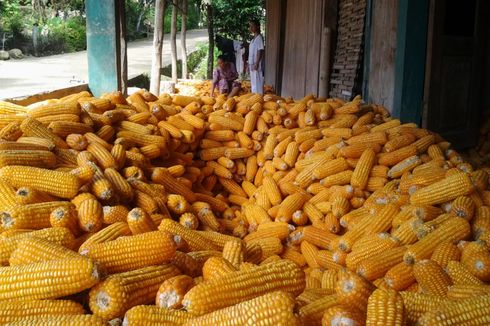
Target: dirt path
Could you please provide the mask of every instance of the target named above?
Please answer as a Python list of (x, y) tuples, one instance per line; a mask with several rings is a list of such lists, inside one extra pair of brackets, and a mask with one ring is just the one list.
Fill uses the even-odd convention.
[[(88, 71), (86, 50), (80, 52), (56, 55), (38, 58), (36, 57), (30, 57), (20, 60), (16, 60), (0, 61), (0, 99), (24, 96), (71, 86), (88, 82)], [(150, 72), (151, 62), (152, 39), (146, 39), (128, 43), (128, 73), (130, 78), (145, 72)], [(206, 42), (208, 33), (204, 30), (192, 30), (187, 32), (187, 46), (188, 52), (193, 51), (198, 43)], [(163, 53), (163, 66), (171, 64), (169, 37), (167, 33), (164, 38)], [(178, 35), (177, 43), (178, 55), (180, 59), (180, 39)]]

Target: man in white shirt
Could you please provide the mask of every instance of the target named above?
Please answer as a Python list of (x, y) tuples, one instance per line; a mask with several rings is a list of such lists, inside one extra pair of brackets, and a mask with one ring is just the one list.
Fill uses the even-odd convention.
[(250, 27), (250, 32), (254, 35), (252, 40), (250, 43), (249, 48), (248, 67), (249, 65), (251, 84), (251, 89), (252, 93), (263, 94), (264, 81), (264, 77), (262, 69), (262, 61), (264, 58), (264, 43), (262, 35), (260, 33), (260, 22), (255, 20), (250, 22), (249, 29)]

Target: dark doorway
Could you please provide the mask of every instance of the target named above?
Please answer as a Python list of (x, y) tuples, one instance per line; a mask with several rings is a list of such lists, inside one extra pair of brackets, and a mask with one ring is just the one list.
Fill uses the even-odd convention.
[(466, 148), (476, 145), (478, 134), (479, 118), (482, 108), (485, 55), (489, 53), (485, 46), (486, 36), (490, 28), (490, 7), (488, 1), (482, 0), (468, 0), (463, 2), (456, 0), (432, 0), (431, 4), (430, 15), (428, 54), (428, 60), (425, 98), (427, 106), (426, 119), (426, 128), (439, 133), (457, 148)]

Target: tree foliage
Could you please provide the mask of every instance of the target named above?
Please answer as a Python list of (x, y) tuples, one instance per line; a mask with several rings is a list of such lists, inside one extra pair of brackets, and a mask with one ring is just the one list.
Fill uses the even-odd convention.
[(249, 20), (263, 20), (265, 15), (264, 6), (264, 1), (250, 0), (213, 0), (212, 3), (214, 10), (214, 26), (216, 33), (231, 39), (236, 39), (241, 40), (249, 38)]

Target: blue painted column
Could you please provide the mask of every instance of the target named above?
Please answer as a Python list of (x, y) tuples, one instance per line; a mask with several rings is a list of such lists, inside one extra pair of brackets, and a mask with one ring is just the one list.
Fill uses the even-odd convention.
[(105, 92), (111, 92), (116, 90), (120, 90), (123, 84), (121, 58), (121, 37), (125, 33), (121, 33), (120, 17), (121, 13), (120, 0), (86, 0), (86, 11), (87, 15), (86, 22), (88, 67), (89, 83), (89, 87), (91, 91), (95, 96), (99, 96)]
[(429, 0), (399, 0), (398, 12), (397, 41), (395, 67), (395, 84), (394, 105), (392, 115), (398, 118), (403, 122), (414, 122), (420, 125), (422, 114), (425, 72), (428, 19)]

